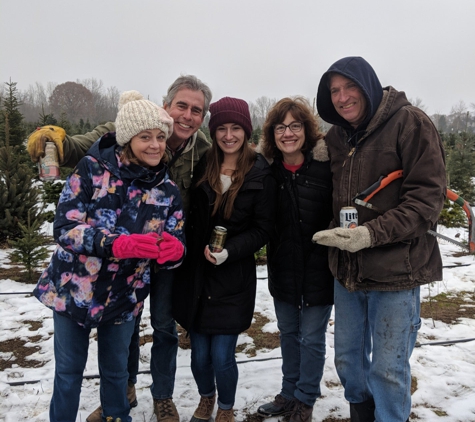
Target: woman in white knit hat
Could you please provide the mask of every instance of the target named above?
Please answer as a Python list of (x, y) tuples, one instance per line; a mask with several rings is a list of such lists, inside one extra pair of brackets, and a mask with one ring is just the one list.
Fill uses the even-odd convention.
[(156, 262), (159, 267), (169, 269), (179, 266), (184, 256), (183, 214), (181, 198), (177, 186), (170, 180), (164, 163), (166, 142), (173, 129), (173, 120), (161, 107), (145, 99), (136, 90), (121, 94), (116, 122), (116, 133), (108, 133), (95, 143), (67, 179), (58, 204), (54, 224), (54, 237), (57, 244), (50, 263), (43, 273), (34, 291), (38, 300), (53, 310), (55, 367), (54, 389), (50, 407), (50, 422), (74, 422), (77, 416), (83, 373), (87, 359), (90, 329), (97, 326), (98, 359), (101, 382), (100, 389), (103, 421), (108, 417), (130, 422), (130, 405), (126, 395), (128, 378), (127, 359), (135, 318), (141, 311), (150, 289), (150, 264)]

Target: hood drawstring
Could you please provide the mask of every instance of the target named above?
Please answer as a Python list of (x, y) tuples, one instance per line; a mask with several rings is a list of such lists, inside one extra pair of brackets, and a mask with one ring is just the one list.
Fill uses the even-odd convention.
[(191, 166), (191, 170), (190, 174), (191, 180), (193, 179), (194, 165), (194, 150), (192, 150), (192, 155)]

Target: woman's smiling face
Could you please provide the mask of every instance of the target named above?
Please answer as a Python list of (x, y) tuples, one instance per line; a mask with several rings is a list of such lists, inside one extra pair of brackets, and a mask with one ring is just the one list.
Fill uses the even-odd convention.
[(142, 166), (150, 168), (157, 166), (160, 162), (166, 150), (166, 135), (161, 129), (151, 129), (142, 131), (133, 137), (130, 142), (131, 149), (134, 155)]
[(224, 154), (237, 154), (240, 150), (246, 140), (246, 136), (244, 130), (240, 125), (233, 123), (227, 123), (217, 127), (215, 134), (215, 138), (218, 145)]
[[(274, 132), (275, 142), (277, 147), (282, 153), (284, 157), (293, 155), (299, 153), (303, 146), (305, 142), (305, 129), (303, 124), (295, 119), (289, 110), (286, 115), (284, 120), (278, 124), (273, 127), (277, 128), (280, 124), (286, 126), (284, 132), (280, 134)], [(301, 129), (292, 131), (289, 126), (294, 123), (301, 123)]]

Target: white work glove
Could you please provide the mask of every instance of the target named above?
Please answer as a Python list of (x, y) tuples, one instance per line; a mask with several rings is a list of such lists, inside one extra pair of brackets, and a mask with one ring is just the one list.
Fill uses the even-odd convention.
[(225, 262), (228, 257), (228, 253), (227, 249), (223, 249), (222, 251), (218, 253), (214, 253), (210, 252), (210, 255), (216, 259), (216, 264), (214, 265), (219, 265)]
[(359, 226), (355, 228), (341, 228), (339, 227), (328, 230), (321, 231), (314, 234), (312, 241), (319, 244), (332, 247), (336, 247), (342, 250), (346, 250), (353, 253), (365, 248), (369, 248), (371, 245), (371, 237), (368, 228), (364, 226)]

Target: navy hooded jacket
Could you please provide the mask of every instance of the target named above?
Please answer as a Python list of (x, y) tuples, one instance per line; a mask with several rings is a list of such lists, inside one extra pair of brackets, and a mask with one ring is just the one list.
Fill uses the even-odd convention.
[(360, 57), (346, 57), (335, 62), (322, 77), (318, 88), (317, 97), (317, 106), (320, 117), (327, 122), (336, 125), (343, 127), (351, 132), (353, 129), (350, 124), (343, 117), (339, 115), (332, 103), (329, 85), (332, 74), (337, 73), (355, 82), (362, 91), (367, 102), (367, 113), (365, 119), (356, 130), (359, 130), (365, 127), (374, 115), (381, 102), (383, 95), (383, 89), (379, 80), (374, 70), (368, 62)]

